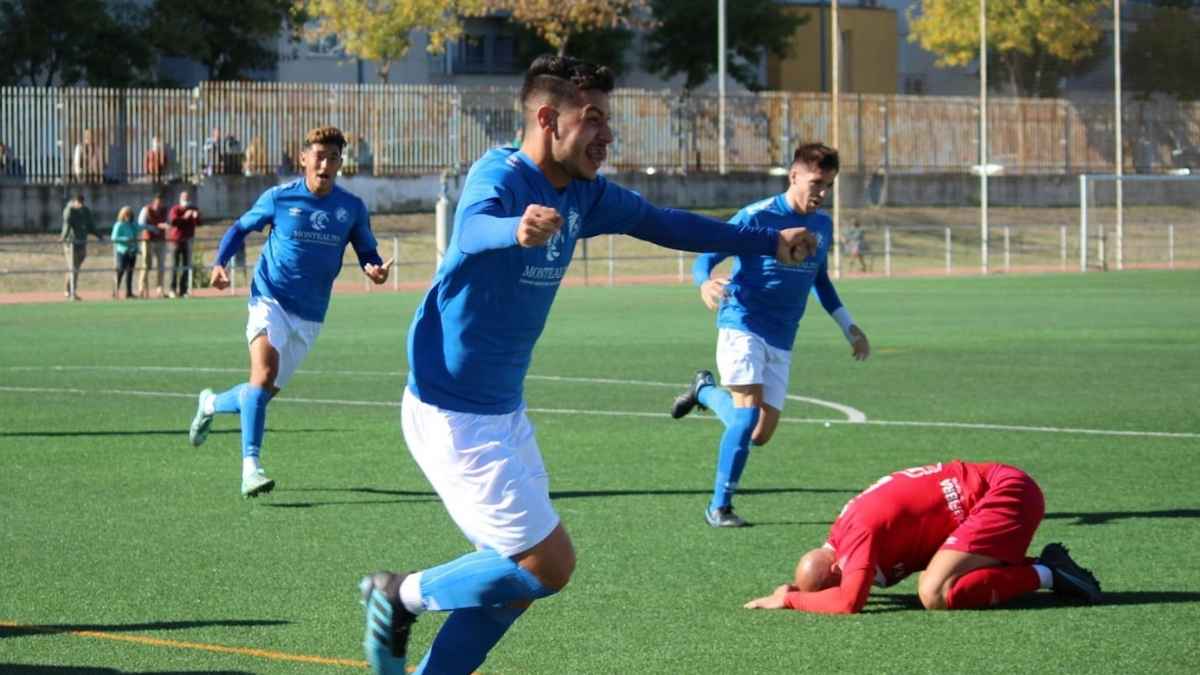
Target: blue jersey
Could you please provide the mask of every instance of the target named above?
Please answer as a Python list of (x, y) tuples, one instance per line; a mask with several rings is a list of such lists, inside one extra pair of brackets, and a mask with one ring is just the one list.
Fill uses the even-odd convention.
[[(579, 239), (604, 234), (625, 234), (683, 251), (731, 250), (753, 256), (774, 253), (779, 234), (762, 227), (734, 226), (690, 213), (654, 207), (637, 194), (598, 176), (595, 180), (573, 180), (563, 189), (556, 189), (529, 156), (513, 147), (492, 149), (473, 165), (466, 179), (445, 258), (414, 317), (408, 334), (409, 387), (422, 401), (444, 409), (479, 414), (504, 414), (516, 410), (522, 402), (524, 378), (530, 364), (533, 347), (542, 331), (552, 303)], [(555, 208), (563, 219), (562, 229), (541, 247), (518, 246), (515, 232), (525, 209), (532, 204)]]
[(268, 224), (272, 226), (257, 264), (251, 287), (251, 296), (272, 298), (290, 313), (304, 320), (323, 322), (328, 307), (334, 279), (340, 274), (346, 243), (352, 244), (361, 262), (378, 262), (377, 243), (371, 231), (367, 209), (361, 199), (335, 185), (329, 194), (318, 198), (307, 187), (303, 179), (273, 187), (264, 192), (249, 211), (240, 217), (222, 243), (216, 263), (223, 266), (248, 232), (263, 230)]
[[(818, 250), (797, 266), (784, 265), (767, 256), (739, 256), (735, 258), (726, 296), (718, 310), (717, 326), (736, 329), (757, 335), (773, 347), (791, 351), (799, 323), (804, 314), (808, 296), (814, 289), (826, 311), (832, 313), (842, 306), (828, 274), (827, 254), (833, 238), (831, 219), (823, 213), (799, 214), (792, 209), (783, 193), (745, 207), (731, 219), (731, 223), (755, 225), (776, 230), (793, 227), (805, 227), (817, 237)], [(693, 268), (695, 284), (699, 285), (708, 279), (711, 272), (728, 254), (709, 253), (698, 257)]]

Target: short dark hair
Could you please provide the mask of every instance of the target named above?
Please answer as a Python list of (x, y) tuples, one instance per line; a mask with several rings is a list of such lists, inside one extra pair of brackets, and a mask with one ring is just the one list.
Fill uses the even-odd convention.
[(573, 57), (545, 54), (534, 59), (526, 73), (519, 100), (522, 105), (527, 105), (530, 99), (537, 94), (547, 94), (555, 105), (564, 100), (573, 100), (580, 91), (592, 90), (608, 93), (614, 88), (614, 76), (611, 70), (605, 66), (599, 66)]
[(334, 126), (324, 126), (312, 129), (305, 135), (304, 144), (305, 149), (314, 144), (336, 145), (340, 153), (346, 145), (346, 140), (341, 130)]
[(803, 143), (795, 149), (792, 165), (802, 164), (811, 169), (816, 168), (823, 170), (839, 171), (840, 167), (839, 157), (837, 150), (821, 143)]
[(81, 192), (76, 192), (73, 197), (74, 200), (77, 201), (81, 202), (85, 201), (85, 197), (83, 193)]

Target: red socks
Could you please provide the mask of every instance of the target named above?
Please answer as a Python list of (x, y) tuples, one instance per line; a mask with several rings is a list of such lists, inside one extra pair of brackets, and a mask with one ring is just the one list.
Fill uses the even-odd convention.
[(1017, 566), (981, 568), (968, 573), (959, 578), (950, 589), (946, 599), (948, 609), (979, 609), (1003, 603), (1017, 597), (1037, 590), (1040, 586), (1039, 576), (1031, 564)]

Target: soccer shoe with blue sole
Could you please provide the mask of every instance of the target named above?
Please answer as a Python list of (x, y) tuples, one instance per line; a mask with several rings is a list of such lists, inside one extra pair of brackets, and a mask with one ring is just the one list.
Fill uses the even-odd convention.
[(198, 447), (205, 442), (210, 431), (213, 420), (213, 415), (204, 413), (205, 403), (210, 397), (214, 396), (214, 392), (210, 389), (206, 388), (199, 394), (196, 414), (191, 424), (189, 432), (189, 440), (193, 446)]
[(1051, 543), (1044, 547), (1036, 562), (1050, 569), (1053, 577), (1053, 592), (1065, 596), (1088, 603), (1098, 603), (1102, 597), (1100, 584), (1091, 571), (1077, 564), (1070, 556), (1067, 548), (1062, 543)]
[(365, 618), (364, 653), (373, 673), (380, 675), (405, 675), (407, 646), (412, 625), (417, 617), (407, 610), (400, 598), (400, 585), (409, 574), (383, 571), (371, 574), (363, 578), (360, 583)]
[(698, 396), (701, 389), (706, 386), (715, 386), (715, 378), (709, 370), (698, 370), (695, 374), (691, 385), (688, 390), (674, 399), (670, 413), (672, 418), (679, 419), (689, 414), (694, 408), (698, 407), (703, 410), (708, 410), (705, 406), (699, 402)]
[(708, 525), (714, 528), (729, 528), (748, 527), (749, 523), (736, 514), (731, 506), (714, 509), (705, 508), (705, 520)]
[(244, 498), (254, 498), (272, 491), (275, 486), (275, 481), (266, 476), (265, 472), (261, 469), (258, 469), (252, 473), (243, 475), (241, 486), (241, 493)]

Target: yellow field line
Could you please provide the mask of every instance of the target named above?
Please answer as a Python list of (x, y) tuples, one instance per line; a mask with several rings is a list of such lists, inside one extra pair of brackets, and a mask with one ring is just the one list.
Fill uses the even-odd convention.
[(64, 633), (79, 637), (112, 640), (168, 648), (194, 650), (237, 655), (279, 661), (299, 662), (320, 665), (351, 667), (365, 669), (369, 667), (366, 661), (297, 654), (249, 648), (163, 639), (143, 636), (118, 634), (101, 631), (73, 630), (65, 631), (47, 626), (27, 625), (0, 619), (0, 627), (12, 628), (48, 634), (59, 634)]

